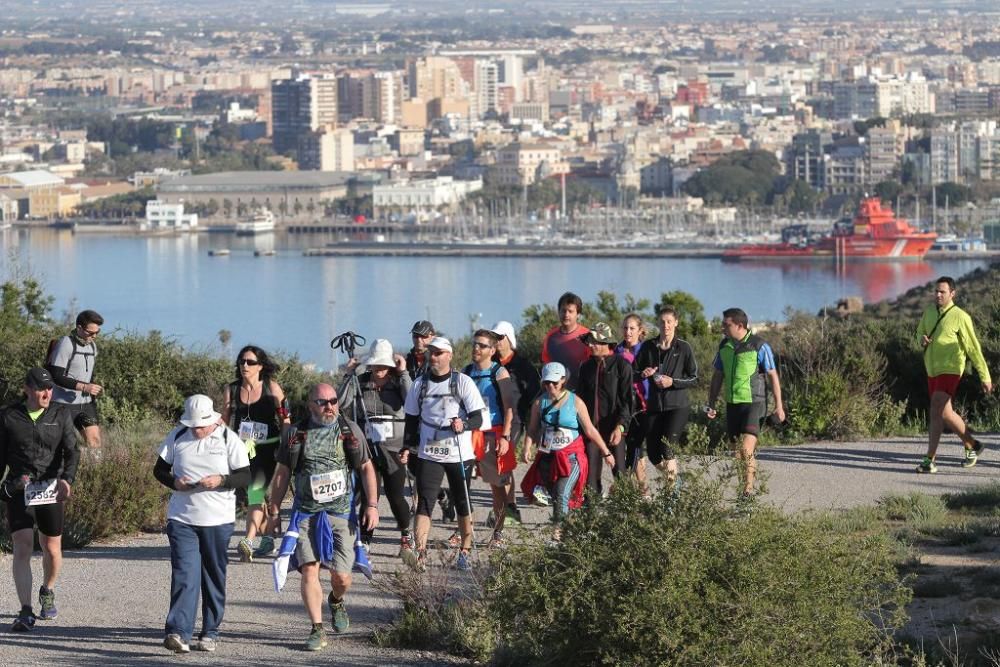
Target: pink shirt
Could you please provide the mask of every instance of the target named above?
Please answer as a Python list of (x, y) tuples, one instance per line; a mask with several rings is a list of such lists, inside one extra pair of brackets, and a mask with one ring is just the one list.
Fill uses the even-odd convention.
[(580, 365), (590, 358), (590, 348), (578, 339), (589, 332), (589, 328), (579, 325), (572, 333), (563, 333), (558, 325), (550, 330), (543, 341), (541, 353), (541, 360), (543, 364), (555, 361), (564, 365), (569, 375), (566, 387), (571, 390), (576, 387)]

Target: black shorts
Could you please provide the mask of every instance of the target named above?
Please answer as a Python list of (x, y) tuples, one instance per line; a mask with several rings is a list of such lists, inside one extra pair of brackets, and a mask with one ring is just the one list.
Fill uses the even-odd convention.
[(653, 465), (657, 465), (663, 461), (669, 461), (677, 458), (671, 445), (678, 444), (687, 424), (690, 411), (689, 406), (658, 412), (646, 412), (646, 446), (648, 458)]
[(759, 436), (761, 422), (764, 416), (765, 406), (764, 402), (754, 402), (752, 403), (727, 404), (726, 420), (727, 424), (727, 436), (731, 439), (738, 439), (745, 435)]
[(91, 402), (79, 404), (63, 404), (65, 409), (70, 415), (76, 429), (81, 432), (86, 428), (99, 425), (98, 415), (95, 403)]
[(7, 503), (7, 513), (9, 529), (12, 534), (20, 530), (30, 529), (36, 526), (42, 534), (51, 537), (59, 536), (63, 533), (64, 519), (64, 503), (60, 502), (28, 508), (24, 503), (24, 495), (23, 491), (14, 495)]
[[(458, 517), (465, 517), (471, 515), (471, 509), (468, 501), (473, 468), (477, 462), (473, 459), (465, 462), (441, 463), (419, 458), (414, 470), (417, 481), (418, 499), (417, 514), (430, 517), (444, 478), (447, 476), (449, 487), (452, 491), (452, 497)], [(463, 476), (465, 481), (466, 492), (462, 494)], [(416, 458), (411, 455), (411, 459)]]

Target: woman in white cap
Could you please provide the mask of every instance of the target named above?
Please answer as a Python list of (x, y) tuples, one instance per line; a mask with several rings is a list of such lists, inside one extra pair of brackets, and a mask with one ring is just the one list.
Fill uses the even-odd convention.
[(541, 377), (542, 393), (533, 404), (524, 447), (525, 462), (531, 462), (534, 444), (538, 442), (538, 454), (522, 481), (521, 490), (530, 503), (533, 498), (536, 485), (544, 486), (552, 498), (553, 522), (560, 523), (571, 510), (582, 506), (589, 469), (583, 435), (599, 447), (605, 463), (614, 468), (614, 457), (604, 440), (592, 422), (584, 402), (571, 391), (566, 389), (567, 371), (561, 363), (551, 362), (543, 367)]
[[(372, 343), (368, 356), (360, 362), (354, 358), (348, 360), (348, 372), (363, 365), (365, 369), (357, 378), (357, 383), (348, 380), (340, 392), (342, 410), (363, 428), (370, 447), (375, 470), (380, 477), (400, 534), (400, 555), (414, 548), (413, 539), (410, 529), (411, 517), (410, 507), (404, 495), (407, 473), (406, 466), (401, 464), (399, 458), (403, 443), (404, 405), (407, 394), (413, 382), (406, 368), (406, 360), (402, 355), (394, 353), (391, 343), (385, 339), (377, 339)], [(373, 530), (362, 533), (362, 542), (367, 545), (373, 537)], [(362, 506), (368, 506), (362, 490), (361, 497)], [(359, 389), (361, 393), (361, 401), (355, 401)]]
[(235, 525), (235, 488), (248, 486), (250, 479), (249, 459), (246, 448), (236, 433), (224, 425), (210, 397), (194, 394), (186, 400), (179, 425), (169, 432), (161, 445), (154, 471), (155, 478), (173, 491), (168, 504), (166, 532), (169, 540), (171, 560), (171, 583), (170, 606), (165, 625), (165, 647), (178, 653), (190, 652), (200, 592), (202, 599), (202, 631), (194, 648), (206, 651), (215, 651), (225, 606), (227, 550)]

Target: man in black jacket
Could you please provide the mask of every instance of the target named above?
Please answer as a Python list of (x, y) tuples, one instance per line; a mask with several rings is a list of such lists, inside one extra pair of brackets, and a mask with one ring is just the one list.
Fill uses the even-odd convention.
[[(13, 542), (13, 577), (21, 608), (12, 626), (12, 631), (30, 631), (38, 618), (45, 620), (56, 619), (57, 613), (53, 589), (62, 564), (61, 541), (64, 519), (64, 502), (69, 498), (79, 459), (76, 436), (71, 418), (64, 408), (51, 402), (53, 383), (51, 374), (45, 368), (32, 368), (26, 376), (24, 385), (25, 401), (6, 409), (0, 416), (0, 476), (6, 470), (7, 476), (0, 490), (0, 498), (6, 501), (8, 522)], [(37, 524), (39, 532), (39, 542), (42, 548), (44, 581), (39, 591), (40, 613), (36, 618), (31, 605), (32, 574), (30, 561), (34, 543), (34, 529)]]
[(664, 473), (668, 483), (672, 484), (677, 477), (677, 461), (671, 445), (677, 444), (687, 424), (690, 411), (689, 389), (697, 382), (697, 364), (692, 350), (689, 344), (675, 335), (678, 322), (677, 312), (673, 306), (665, 305), (658, 310), (659, 338), (644, 342), (634, 361), (636, 376), (649, 380), (649, 392), (646, 417), (646, 448), (650, 462)]
[[(633, 368), (624, 358), (613, 353), (618, 342), (609, 324), (600, 322), (580, 339), (590, 347), (590, 358), (581, 365), (576, 393), (583, 400), (597, 429), (614, 455), (615, 461), (613, 473), (616, 478), (625, 468), (626, 453), (623, 439), (623, 435), (631, 419), (635, 392), (633, 385)], [(586, 445), (589, 464), (588, 491), (599, 494), (603, 492), (601, 477), (603, 456), (601, 447), (587, 440)]]

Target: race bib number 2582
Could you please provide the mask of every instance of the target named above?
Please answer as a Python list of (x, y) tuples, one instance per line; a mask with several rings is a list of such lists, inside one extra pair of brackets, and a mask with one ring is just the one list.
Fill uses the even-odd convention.
[(35, 506), (53, 504), (57, 501), (57, 479), (52, 479), (28, 484), (25, 488), (24, 497), (26, 506)]

